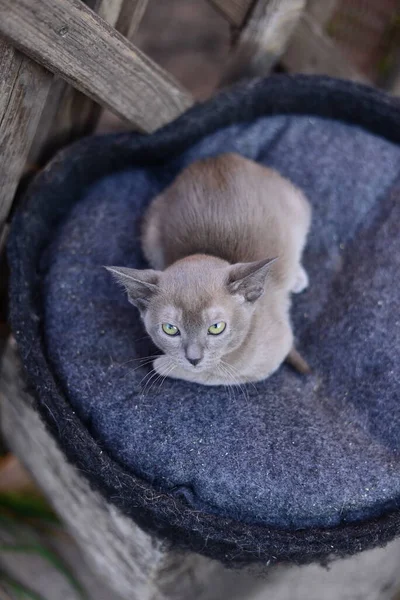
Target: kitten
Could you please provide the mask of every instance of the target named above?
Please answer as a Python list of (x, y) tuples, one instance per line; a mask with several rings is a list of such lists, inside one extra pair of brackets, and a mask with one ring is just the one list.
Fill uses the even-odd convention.
[(289, 314), (291, 292), (300, 292), (308, 286), (308, 277), (300, 261), (310, 225), (311, 208), (303, 193), (275, 171), (235, 154), (224, 154), (216, 157), (199, 160), (184, 169), (168, 189), (153, 200), (145, 216), (142, 237), (143, 251), (152, 269), (140, 270), (118, 267), (108, 267), (117, 280), (125, 286), (130, 302), (139, 309), (147, 331), (154, 342), (165, 354), (154, 361), (154, 368), (160, 374), (208, 385), (236, 384), (265, 379), (273, 373), (288, 356), (300, 368), (301, 358), (293, 348), (293, 336)]

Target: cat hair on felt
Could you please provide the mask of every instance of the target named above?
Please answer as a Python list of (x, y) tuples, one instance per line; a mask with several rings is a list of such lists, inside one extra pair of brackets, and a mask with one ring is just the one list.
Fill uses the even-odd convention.
[(155, 359), (154, 368), (159, 374), (209, 385), (232, 385), (265, 379), (277, 370), (285, 359), (302, 373), (310, 372), (308, 365), (295, 349), (290, 316), (291, 294), (303, 291), (308, 286), (308, 278), (301, 261), (311, 220), (311, 208), (303, 193), (276, 171), (236, 154), (230, 153), (196, 161), (183, 170), (168, 188), (152, 201), (145, 215), (142, 230), (142, 247), (151, 269), (140, 270), (123, 267), (106, 267), (126, 289), (130, 302), (138, 308), (147, 331), (156, 345), (164, 354)]

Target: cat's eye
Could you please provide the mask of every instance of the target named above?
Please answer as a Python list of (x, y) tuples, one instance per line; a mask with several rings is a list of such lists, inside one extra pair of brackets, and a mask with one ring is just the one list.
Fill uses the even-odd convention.
[(222, 333), (225, 329), (226, 327), (226, 323), (222, 321), (211, 325), (208, 329), (208, 333), (212, 335), (218, 335)]
[(163, 322), (162, 327), (163, 332), (170, 336), (175, 336), (180, 335), (180, 333), (179, 329), (175, 326), (169, 323), (164, 323)]

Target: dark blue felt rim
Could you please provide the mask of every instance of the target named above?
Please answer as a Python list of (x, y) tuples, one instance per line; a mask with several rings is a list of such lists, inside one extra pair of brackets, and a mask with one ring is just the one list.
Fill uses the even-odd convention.
[(10, 322), (17, 341), (29, 388), (35, 399), (35, 407), (70, 462), (76, 466), (96, 490), (144, 529), (169, 541), (176, 547), (195, 551), (231, 564), (290, 562), (301, 564), (326, 560), (330, 554), (345, 556), (386, 543), (397, 535), (400, 527), (400, 510), (392, 512), (379, 518), (328, 529), (317, 528), (289, 531), (258, 525), (251, 525), (194, 510), (178, 499), (155, 489), (109, 457), (99, 443), (93, 439), (66, 399), (51, 366), (51, 357), (47, 356), (43, 334), (43, 304), (41, 294), (41, 282), (47, 268), (46, 250), (53, 232), (80, 196), (80, 190), (89, 185), (97, 178), (132, 165), (157, 165), (179, 154), (209, 133), (233, 123), (250, 121), (264, 115), (293, 114), (326, 117), (356, 125), (396, 143), (400, 143), (400, 102), (379, 91), (362, 85), (325, 77), (276, 75), (266, 79), (256, 80), (224, 92), (207, 102), (195, 106), (175, 121), (150, 136), (128, 133), (87, 138), (62, 151), (32, 183), (13, 221), (8, 246), (8, 254), (11, 271), (10, 288)]

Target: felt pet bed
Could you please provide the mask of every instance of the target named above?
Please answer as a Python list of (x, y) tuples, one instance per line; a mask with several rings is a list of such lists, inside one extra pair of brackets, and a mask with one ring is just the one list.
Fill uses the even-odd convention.
[[(400, 403), (399, 399), (400, 319), (399, 277), (400, 273), (400, 112), (398, 102), (371, 88), (322, 77), (275, 76), (240, 86), (194, 108), (150, 137), (131, 133), (88, 138), (63, 151), (34, 181), (13, 223), (9, 246), (11, 273), (11, 322), (37, 408), (66, 456), (108, 500), (146, 529), (182, 548), (234, 563), (325, 560), (332, 554), (343, 556), (387, 542), (397, 534), (400, 522)], [(233, 150), (280, 171), (304, 191), (313, 206), (313, 223), (303, 262), (310, 276), (310, 289), (294, 298), (292, 314), (297, 345), (312, 366), (313, 374), (304, 378), (285, 365), (268, 380), (241, 389), (211, 388), (176, 380), (150, 381), (149, 368), (135, 359), (154, 353), (137, 313), (101, 265), (145, 266), (138, 239), (140, 219), (146, 206), (191, 160)]]

